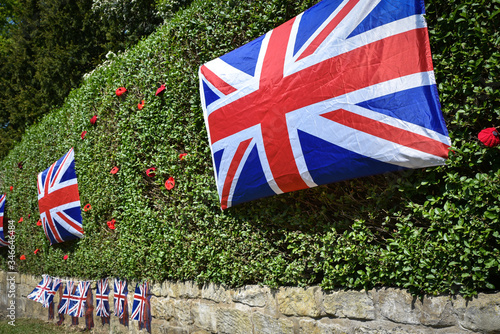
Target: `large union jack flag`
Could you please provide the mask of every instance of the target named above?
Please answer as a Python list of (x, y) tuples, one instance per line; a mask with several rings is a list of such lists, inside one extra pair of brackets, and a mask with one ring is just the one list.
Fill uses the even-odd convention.
[(87, 296), (90, 286), (90, 282), (81, 281), (77, 284), (75, 292), (71, 296), (69, 305), (68, 314), (74, 317), (83, 317), (84, 315), (85, 306), (87, 301)]
[(77, 238), (81, 238), (83, 234), (82, 221), (78, 188), (76, 175), (74, 165), (74, 152), (72, 147), (65, 155), (44, 171), (38, 174), (38, 180), (37, 184), (39, 209), (44, 231), (51, 244), (58, 243)]
[(119, 317), (121, 319), (125, 317), (126, 311), (127, 295), (128, 291), (127, 286), (127, 282), (124, 280), (115, 279), (114, 286), (114, 315)]
[(0, 247), (8, 246), (9, 244), (6, 240), (4, 229), (4, 222), (3, 224), (4, 217), (4, 213), (6, 198), (6, 194), (3, 194), (0, 198)]
[(98, 281), (96, 285), (96, 315), (102, 317), (110, 317), (109, 302), (109, 295), (110, 291), (107, 277)]
[(48, 292), (52, 289), (52, 281), (51, 277), (47, 275), (43, 275), (42, 280), (27, 297), (27, 298), (35, 301), (41, 303), (45, 308), (46, 301), (48, 301), (49, 296)]
[(353, 178), (410, 168), (418, 168), (445, 164), (450, 142), (440, 108), (434, 74), (422, 0), (325, 0), (261, 37), (231, 52), (201, 66), (199, 71), (201, 99), (211, 147), (218, 190), (222, 208), (263, 197)]

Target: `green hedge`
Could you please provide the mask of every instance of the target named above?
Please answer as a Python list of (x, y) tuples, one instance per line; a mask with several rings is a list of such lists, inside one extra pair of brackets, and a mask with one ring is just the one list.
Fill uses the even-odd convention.
[[(469, 297), (479, 291), (500, 288), (500, 158), (498, 148), (487, 149), (475, 137), (482, 128), (497, 125), (500, 116), (499, 61), (500, 34), (494, 23), (500, 10), (499, 1), (427, 1), (427, 17), (442, 105), (453, 143), (454, 152), (445, 167), (393, 173), (333, 184), (245, 203), (222, 212), (219, 207), (207, 137), (199, 98), (197, 70), (200, 65), (254, 39), (311, 6), (317, 1), (219, 1), (197, 0), (174, 16), (147, 39), (93, 71), (79, 88), (71, 92), (64, 105), (30, 128), (0, 166), (0, 189), (7, 193), (6, 219), (25, 220), (16, 224), (17, 265), (20, 272), (89, 278), (112, 277), (209, 281), (234, 286), (259, 283), (271, 286), (320, 284), (325, 288), (369, 288), (380, 285), (404, 287), (415, 293), (461, 293)], [(70, 148), (74, 146), (81, 204), (92, 204), (92, 210), (82, 213), (85, 238), (51, 247), (36, 222), (39, 216), (36, 192), (36, 176)], [(162, 185), (171, 175), (177, 183), (170, 192)], [(166, 84), (167, 92), (162, 98), (154, 95), (160, 84)], [(125, 97), (117, 97), (114, 92), (120, 85), (129, 89)], [(148, 178), (144, 171), (153, 166), (157, 168), (156, 178)], [(7, 250), (1, 249), (2, 265), (6, 268)], [(105, 223), (116, 219), (116, 230), (110, 230)], [(97, 125), (91, 126), (88, 119), (98, 114)], [(120, 168), (116, 176), (108, 173), (114, 165)], [(145, 107), (139, 111), (136, 104), (145, 99)], [(89, 131), (85, 139), (79, 139), (83, 130)], [(188, 153), (184, 160), (179, 160), (179, 153)], [(23, 253), (27, 260), (18, 260)]]

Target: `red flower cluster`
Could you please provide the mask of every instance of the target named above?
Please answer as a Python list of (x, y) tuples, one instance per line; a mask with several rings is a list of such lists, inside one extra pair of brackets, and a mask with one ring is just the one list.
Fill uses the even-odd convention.
[(115, 166), (115, 167), (112, 168), (110, 172), (112, 174), (116, 174), (119, 170), (119, 168)]
[(86, 212), (90, 210), (92, 209), (90, 208), (92, 208), (90, 204), (86, 204), (84, 207), (84, 211)]
[(64, 255), (63, 260), (66, 260), (70, 257), (67, 255), (68, 254)]
[(166, 89), (165, 85), (163, 83), (157, 90), (155, 95), (158, 96), (159, 96), (163, 95)]
[(171, 190), (175, 185), (175, 179), (173, 177), (169, 177), (169, 179), (167, 179), (165, 183), (165, 187), (167, 190)]
[(42, 226), (42, 223), (41, 219), (39, 219), (36, 224), (38, 226)]
[(148, 177), (152, 177), (156, 176), (155, 172), (156, 170), (156, 168), (154, 167), (152, 167), (146, 170), (146, 174)]
[(116, 222), (115, 219), (111, 219), (113, 220), (107, 222), (107, 226), (111, 229), (114, 230), (116, 228), (115, 225)]
[(179, 159), (181, 160), (185, 160), (184, 159), (187, 155), (187, 153), (182, 153), (179, 155)]
[(38, 249), (37, 249), (34, 251), (35, 256), (40, 250)]
[(143, 100), (142, 99), (141, 103), (138, 104), (138, 109), (141, 110), (142, 110), (145, 104), (145, 101)]
[(127, 89), (124, 87), (120, 87), (115, 91), (117, 92), (115, 92), (117, 96), (121, 96), (122, 95), (126, 92), (127, 92)]
[(500, 143), (500, 135), (497, 129), (493, 127), (484, 129), (478, 134), (478, 138), (482, 143), (488, 147), (494, 147), (499, 145)]
[(19, 223), (23, 222), (24, 221), (23, 217), (21, 217), (18, 222)]
[(95, 124), (97, 120), (97, 115), (95, 115), (90, 119), (90, 123), (93, 125), (95, 125)]
[(20, 260), (26, 260), (26, 256), (25, 255), (21, 255), (20, 258)]

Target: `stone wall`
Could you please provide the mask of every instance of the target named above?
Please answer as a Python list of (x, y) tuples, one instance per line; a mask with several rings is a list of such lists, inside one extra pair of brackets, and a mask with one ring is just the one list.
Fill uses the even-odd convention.
[[(418, 333), (500, 333), (500, 292), (489, 294), (481, 294), (476, 298), (466, 300), (460, 296), (426, 296), (417, 299), (402, 289), (382, 288), (365, 291), (342, 291), (324, 292), (320, 287), (284, 287), (277, 289), (258, 286), (248, 286), (238, 289), (230, 289), (216, 284), (198, 285), (192, 282), (166, 282), (152, 285), (152, 333), (197, 334), (220, 333), (234, 334), (241, 333), (262, 334), (323, 334), (350, 333), (354, 334), (371, 333), (375, 334)], [(47, 320), (48, 311), (39, 304), (25, 298), (42, 278), (29, 275), (16, 274), (16, 316)], [(145, 333), (145, 329), (139, 332), (137, 321), (131, 321), (128, 328), (119, 324), (118, 319), (112, 315), (110, 325), (102, 326), (100, 318), (94, 316), (95, 327), (92, 333)], [(10, 274), (0, 271), (0, 315), (3, 319), (8, 313), (8, 279)], [(130, 292), (134, 289), (136, 283), (129, 283), (129, 311), (132, 300)], [(70, 326), (69, 316), (65, 321), (65, 326)], [(82, 329), (84, 322), (83, 317), (80, 321)]]

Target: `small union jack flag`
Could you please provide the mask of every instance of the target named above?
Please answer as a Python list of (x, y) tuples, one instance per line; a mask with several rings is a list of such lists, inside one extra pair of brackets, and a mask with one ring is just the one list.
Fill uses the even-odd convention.
[(45, 303), (48, 299), (48, 293), (52, 288), (52, 281), (51, 277), (47, 275), (43, 275), (42, 281), (38, 284), (35, 288), (27, 297), (27, 298), (35, 301), (40, 303), (45, 306), (46, 308)]
[(126, 300), (128, 291), (127, 287), (127, 283), (125, 280), (121, 280), (115, 279), (114, 286), (114, 315), (119, 317), (120, 319), (124, 318), (127, 305), (126, 304)]
[(52, 283), (51, 287), (49, 291), (47, 291), (47, 296), (48, 296), (44, 302), (43, 306), (45, 307), (49, 307), (49, 306), (53, 301), (53, 299), (55, 295), (59, 289), (62, 283), (61, 279), (57, 278), (52, 278)]
[(110, 317), (109, 302), (109, 295), (110, 291), (107, 277), (98, 281), (96, 287), (96, 315), (102, 317)]
[(90, 287), (90, 282), (79, 282), (76, 288), (75, 293), (71, 295), (68, 314), (74, 317), (84, 317), (84, 311), (87, 299), (88, 291)]
[(146, 316), (145, 316), (149, 306), (149, 286), (147, 282), (142, 283), (144, 284), (137, 284), (135, 290), (132, 311), (132, 315), (131, 313), (132, 320), (136, 320), (144, 323)]
[(83, 234), (82, 221), (78, 188), (77, 179), (74, 166), (74, 152), (72, 147), (65, 155), (44, 171), (38, 174), (38, 180), (37, 184), (39, 209), (44, 231), (51, 244), (58, 243), (77, 238), (81, 238)]
[(440, 108), (424, 14), (424, 3), (420, 0), (325, 0), (261, 37), (229, 53), (202, 65), (199, 71), (201, 100), (211, 147), (218, 192), (222, 209), (259, 198), (349, 179), (410, 168), (420, 168), (444, 164), (448, 156), (450, 141)]
[(71, 300), (74, 288), (74, 282), (70, 281), (68, 281), (65, 288), (58, 307), (58, 313), (61, 314), (69, 314), (70, 300)]
[(3, 224), (4, 217), (4, 213), (6, 198), (6, 194), (3, 194), (0, 198), (0, 247), (8, 246), (9, 244), (6, 240), (4, 230), (4, 222)]

